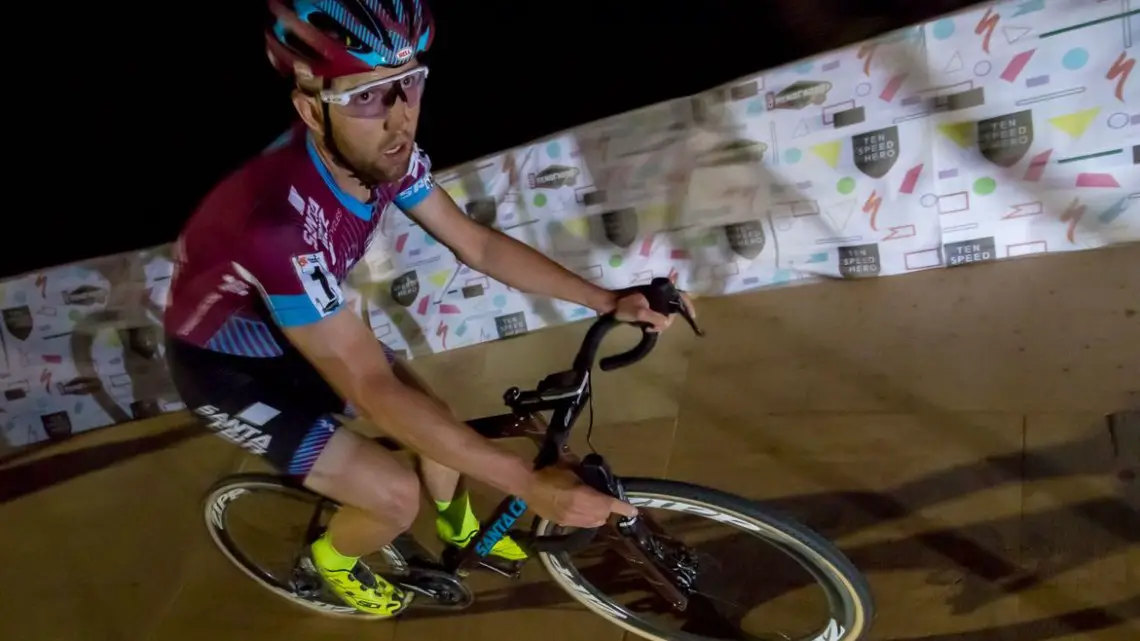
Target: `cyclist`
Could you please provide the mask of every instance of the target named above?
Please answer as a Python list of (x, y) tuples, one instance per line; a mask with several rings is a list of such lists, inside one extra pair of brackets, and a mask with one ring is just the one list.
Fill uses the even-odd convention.
[[(411, 526), (419, 508), (421, 480), (435, 503), (437, 532), (447, 545), (466, 547), (479, 526), (459, 481), (461, 473), (523, 498), (540, 516), (568, 526), (597, 527), (612, 513), (633, 515), (634, 507), (588, 488), (565, 470), (532, 471), (527, 461), (482, 438), (451, 415), (346, 304), (339, 284), (364, 253), (388, 204), (398, 206), (467, 265), (517, 289), (571, 301), (629, 322), (645, 322), (661, 332), (671, 320), (650, 310), (644, 296), (600, 289), (511, 237), (470, 220), (433, 181), (428, 157), (414, 142), (421, 99), (429, 69), (421, 62), (434, 37), (433, 21), (422, 0), (268, 0), (275, 21), (266, 33), (268, 56), (277, 69), (295, 80), (292, 101), (300, 119), (286, 135), (215, 186), (191, 217), (174, 246), (175, 273), (164, 321), (171, 377), (189, 409), (220, 436), (266, 458), (273, 465), (343, 505), (308, 552), (324, 583), (349, 606), (380, 617), (397, 615), (412, 597), (374, 574), (359, 559), (381, 548)], [(419, 476), (368, 437), (342, 427), (341, 417), (354, 411), (418, 454)], [(509, 563), (526, 555), (508, 536), (495, 546), (491, 555)]]

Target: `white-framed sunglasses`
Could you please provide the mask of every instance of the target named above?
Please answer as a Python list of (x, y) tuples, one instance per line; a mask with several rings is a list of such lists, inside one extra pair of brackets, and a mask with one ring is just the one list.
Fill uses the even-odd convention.
[(341, 107), (349, 116), (367, 118), (379, 118), (386, 117), (390, 109), (395, 103), (397, 97), (401, 96), (408, 105), (415, 106), (422, 95), (424, 84), (429, 72), (428, 66), (420, 66), (390, 77), (368, 82), (344, 91), (322, 90), (318, 96), (324, 102)]

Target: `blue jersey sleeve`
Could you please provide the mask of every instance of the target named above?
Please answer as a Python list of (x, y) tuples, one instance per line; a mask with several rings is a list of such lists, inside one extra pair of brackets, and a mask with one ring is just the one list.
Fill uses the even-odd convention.
[(435, 189), (434, 179), (431, 172), (430, 158), (417, 145), (413, 150), (410, 160), (408, 173), (401, 182), (393, 202), (399, 209), (406, 212), (420, 203)]
[(282, 327), (294, 327), (312, 323), (332, 314), (344, 306), (345, 299), (326, 252), (313, 250), (303, 239), (302, 230), (287, 224), (260, 229), (251, 236), (246, 254), (238, 267), (245, 272), (244, 276), (256, 286), (275, 322)]

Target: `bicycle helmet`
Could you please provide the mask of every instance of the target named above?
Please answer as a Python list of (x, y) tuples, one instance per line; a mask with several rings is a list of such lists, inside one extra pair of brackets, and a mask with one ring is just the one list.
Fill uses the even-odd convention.
[(278, 71), (287, 76), (331, 78), (371, 71), (378, 67), (399, 67), (430, 48), (434, 35), (433, 19), (423, 0), (268, 0), (269, 9), (276, 19), (266, 34), (268, 56)]

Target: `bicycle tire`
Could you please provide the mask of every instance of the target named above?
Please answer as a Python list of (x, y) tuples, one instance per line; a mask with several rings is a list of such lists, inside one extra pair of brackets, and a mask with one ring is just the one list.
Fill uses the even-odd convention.
[[(244, 494), (260, 492), (274, 492), (313, 501), (315, 509), (317, 503), (323, 501), (335, 508), (338, 504), (282, 477), (263, 473), (244, 473), (227, 476), (217, 481), (205, 494), (202, 505), (204, 519), (211, 538), (226, 558), (256, 583), (294, 604), (325, 615), (370, 620), (391, 620), (361, 612), (349, 606), (321, 600), (306, 598), (297, 594), (250, 559), (232, 539), (225, 527), (226, 510), (233, 501)], [(394, 545), (388, 545), (379, 552), (396, 570), (408, 568), (408, 562)]]
[[(649, 478), (623, 478), (622, 483), (631, 504), (647, 507), (670, 509), (668, 503), (676, 511), (730, 523), (737, 521), (747, 524), (769, 544), (789, 550), (814, 567), (816, 580), (826, 592), (831, 611), (829, 624), (798, 641), (854, 641), (866, 637), (875, 614), (874, 598), (867, 579), (836, 546), (804, 525), (757, 502), (718, 490), (682, 482)], [(653, 641), (676, 641), (679, 634), (651, 629), (653, 624), (643, 621), (637, 614), (627, 610), (582, 580), (568, 553), (539, 552), (537, 556), (554, 581), (573, 598), (588, 609), (635, 635)], [(544, 519), (537, 519), (536, 535), (553, 534), (560, 527)]]

